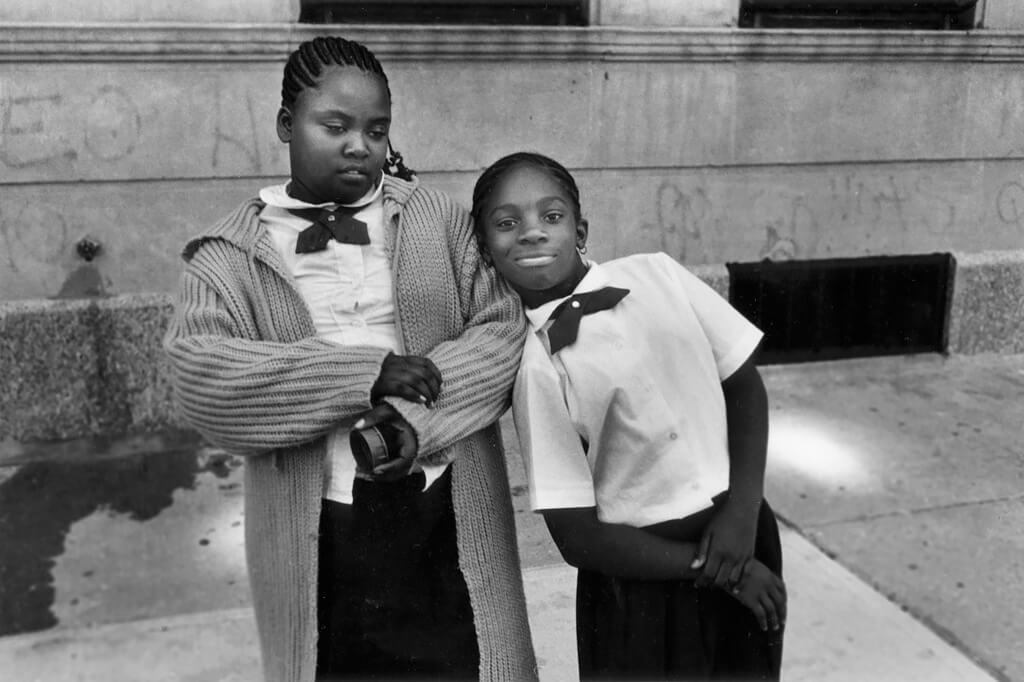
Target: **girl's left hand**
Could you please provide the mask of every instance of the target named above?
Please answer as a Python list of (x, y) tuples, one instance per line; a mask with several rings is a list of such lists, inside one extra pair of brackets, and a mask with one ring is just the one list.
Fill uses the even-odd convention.
[(691, 566), (694, 570), (704, 568), (694, 582), (699, 587), (714, 585), (723, 589), (729, 589), (741, 580), (746, 563), (753, 555), (760, 505), (741, 505), (729, 498), (716, 511), (712, 519), (704, 531), (697, 555)]

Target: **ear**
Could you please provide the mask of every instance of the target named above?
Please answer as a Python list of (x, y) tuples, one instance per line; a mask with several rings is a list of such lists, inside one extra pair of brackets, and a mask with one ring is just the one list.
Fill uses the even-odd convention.
[(276, 124), (276, 128), (278, 136), (281, 142), (286, 143), (290, 142), (292, 134), (293, 116), (291, 111), (286, 107), (282, 106), (277, 113)]
[(582, 218), (577, 221), (576, 230), (576, 244), (578, 248), (585, 248), (589, 232), (589, 225), (587, 220)]

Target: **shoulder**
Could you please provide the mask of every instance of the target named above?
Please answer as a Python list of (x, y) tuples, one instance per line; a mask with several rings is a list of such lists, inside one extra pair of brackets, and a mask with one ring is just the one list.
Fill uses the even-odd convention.
[(387, 200), (395, 202), (404, 210), (412, 208), (434, 208), (442, 210), (450, 210), (457, 207), (456, 202), (446, 193), (431, 187), (422, 184), (418, 178), (408, 181), (390, 176), (384, 176), (384, 195)]
[(600, 267), (613, 277), (639, 282), (662, 279), (672, 275), (683, 267), (665, 253), (658, 252), (656, 253), (645, 253), (628, 255), (605, 262), (600, 263)]
[(407, 232), (422, 233), (438, 236), (442, 234), (452, 247), (461, 251), (463, 244), (472, 238), (472, 222), (467, 210), (445, 192), (420, 184), (417, 180), (413, 183), (387, 178), (385, 188), (386, 196), (397, 203), (392, 209), (401, 215), (401, 221)]
[(255, 241), (258, 235), (259, 221), (260, 214), (265, 204), (257, 198), (252, 198), (243, 202), (230, 213), (199, 234), (190, 239), (186, 244), (182, 252), (182, 256), (187, 262), (191, 262), (203, 246), (213, 242), (225, 242), (236, 246), (244, 250)]
[(420, 185), (410, 198), (409, 205), (423, 211), (427, 211), (448, 218), (468, 216), (468, 212), (448, 194), (436, 189)]

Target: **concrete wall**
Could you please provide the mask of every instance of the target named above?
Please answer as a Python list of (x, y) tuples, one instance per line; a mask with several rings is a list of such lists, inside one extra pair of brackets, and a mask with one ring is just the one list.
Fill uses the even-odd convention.
[(0, 5), (0, 22), (34, 22), (39, 23), (62, 22), (235, 22), (239, 23), (296, 21), (299, 15), (299, 0), (176, 0), (172, 2), (161, 0), (8, 0)]
[[(690, 264), (745, 260), (1018, 248), (1024, 237), (1024, 34), (978, 34), (625, 29), (351, 29), (345, 33), (372, 46), (390, 73), (394, 95), (394, 142), (424, 179), (466, 201), (478, 171), (502, 154), (521, 148), (538, 149), (563, 161), (578, 174), (593, 232), (593, 252), (598, 259), (659, 248)], [(85, 234), (99, 240), (104, 250), (89, 267), (108, 293), (172, 290), (179, 268), (176, 254), (185, 238), (257, 189), (287, 175), (286, 150), (273, 135), (281, 66), (287, 52), (317, 29), (293, 26), (0, 27), (0, 193), (0, 299), (53, 297), (83, 265), (73, 246)]]
[(1024, 30), (1024, 4), (1016, 0), (982, 0), (979, 4), (979, 20), (982, 26), (987, 29), (1006, 30)]
[(609, 26), (690, 27), (736, 26), (740, 1), (736, 0), (689, 0), (682, 2), (675, 0), (592, 0), (590, 4), (590, 17), (592, 24)]

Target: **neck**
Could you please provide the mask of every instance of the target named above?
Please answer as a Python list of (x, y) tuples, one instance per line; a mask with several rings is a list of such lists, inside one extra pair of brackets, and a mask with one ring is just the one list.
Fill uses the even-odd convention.
[(536, 308), (550, 301), (570, 296), (587, 273), (588, 269), (581, 259), (577, 258), (576, 264), (569, 277), (550, 288), (539, 290), (527, 290), (517, 286), (513, 287), (517, 292), (527, 308)]

